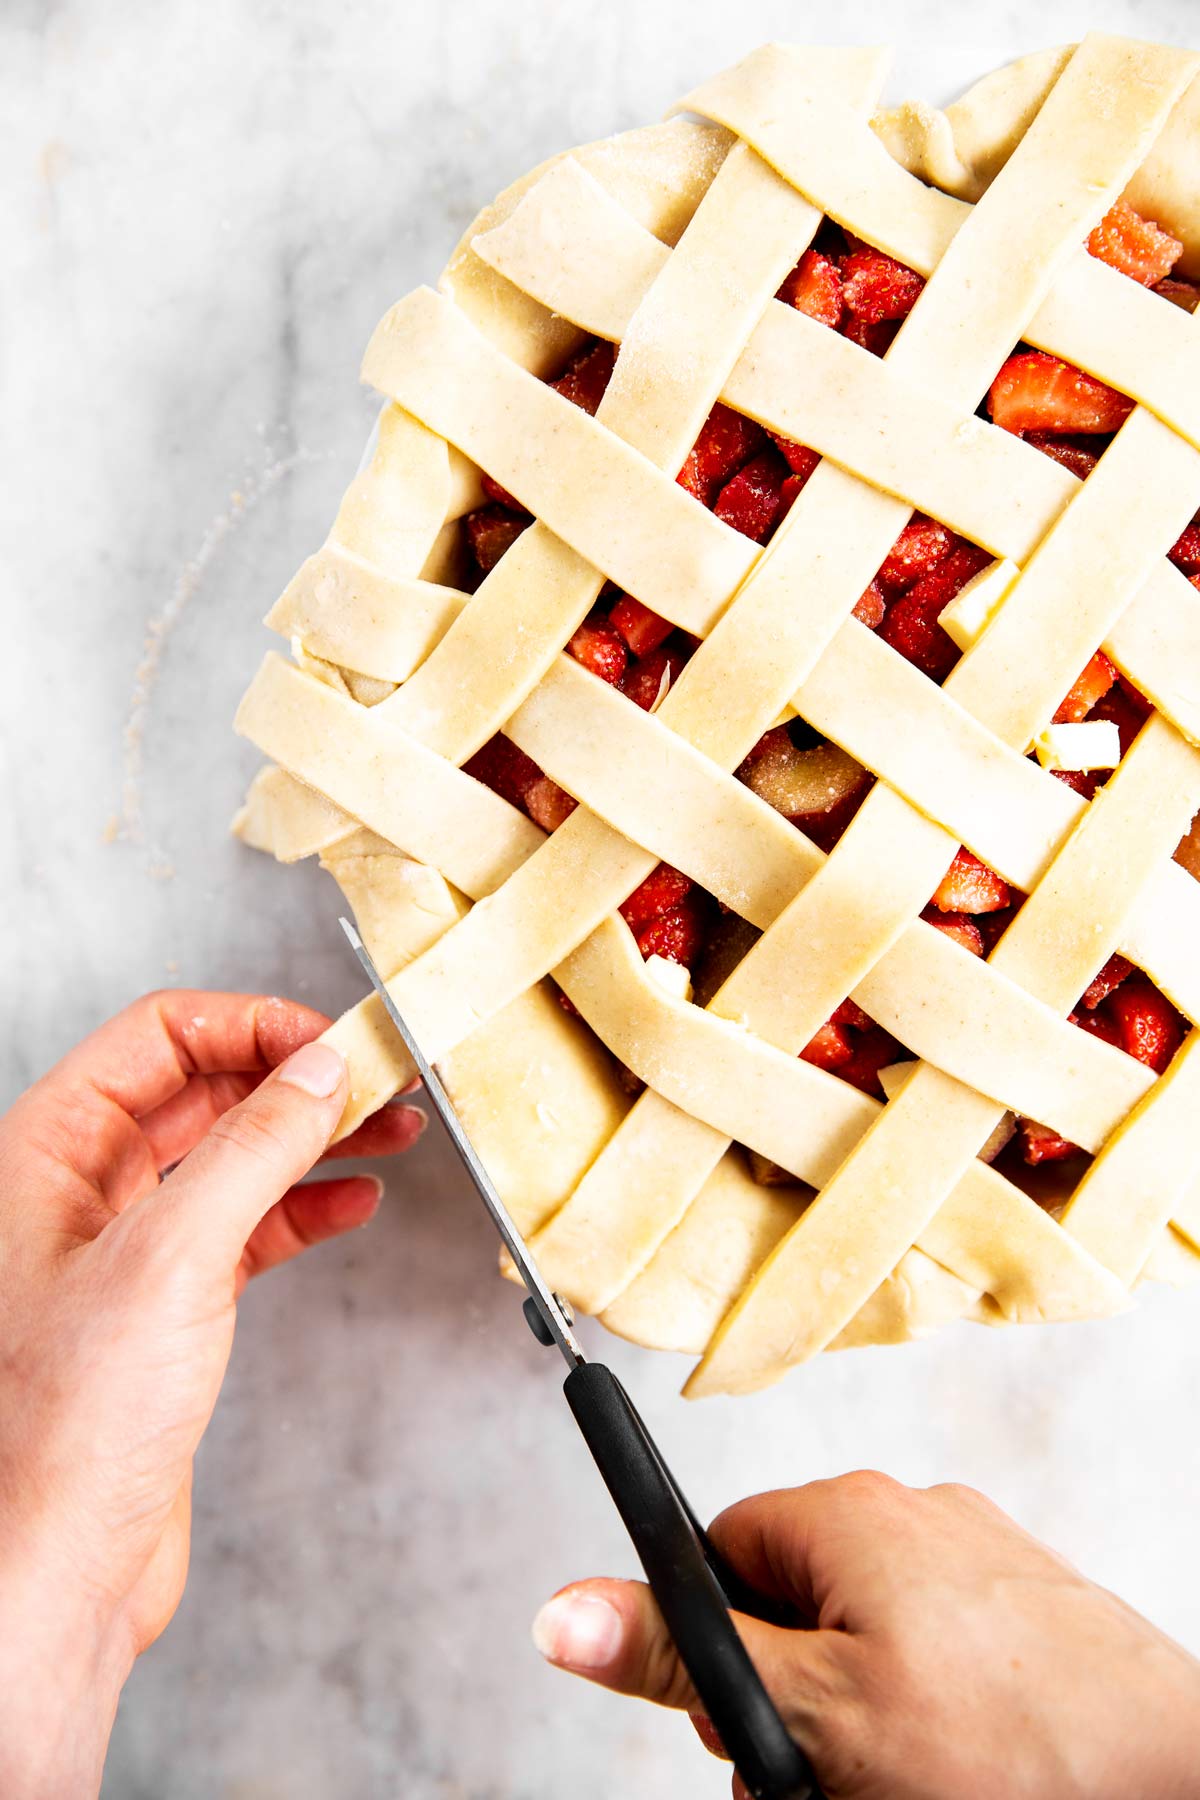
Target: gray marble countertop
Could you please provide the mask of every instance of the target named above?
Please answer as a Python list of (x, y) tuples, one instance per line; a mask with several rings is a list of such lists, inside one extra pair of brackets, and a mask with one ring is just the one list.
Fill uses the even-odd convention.
[[(506, 181), (554, 150), (657, 116), (678, 93), (767, 37), (829, 39), (828, 10), (784, 0), (613, 0), (601, 11), (534, 3), (227, 0), (104, 7), (81, 0), (13, 0), (0, 17), (0, 214), (5, 230), (1, 525), (4, 548), (3, 868), (0, 915), (6, 938), (0, 1101), (138, 991), (172, 982), (290, 992), (336, 1013), (360, 987), (335, 927), (337, 892), (313, 867), (285, 871), (231, 843), (226, 827), (256, 758), (228, 729), (237, 698), (267, 642), (260, 615), (323, 534), (374, 412), (355, 375), (368, 331), (395, 296), (435, 273), (466, 221)], [(391, 1176), (383, 1213), (367, 1232), (270, 1277), (245, 1300), (227, 1388), (199, 1461), (191, 1582), (176, 1621), (132, 1677), (118, 1719), (104, 1791), (109, 1800), (469, 1800), (723, 1795), (728, 1781), (678, 1719), (598, 1693), (544, 1668), (527, 1637), (533, 1610), (560, 1582), (583, 1572), (632, 1572), (630, 1550), (494, 1263), (493, 1238), (436, 1128)], [(1160, 1292), (1104, 1325), (991, 1333), (962, 1326), (911, 1350), (830, 1356), (748, 1402), (679, 1401), (683, 1362), (605, 1344), (705, 1514), (747, 1491), (872, 1464), (912, 1482), (971, 1481), (1200, 1652), (1200, 1589), (1189, 1544), (1200, 1479), (1200, 1339), (1194, 1295)], [(928, 2), (842, 9), (856, 41), (907, 37), (892, 90), (943, 99), (998, 60), (1096, 24), (1185, 42), (1195, 14), (1189, 0), (974, 9)]]

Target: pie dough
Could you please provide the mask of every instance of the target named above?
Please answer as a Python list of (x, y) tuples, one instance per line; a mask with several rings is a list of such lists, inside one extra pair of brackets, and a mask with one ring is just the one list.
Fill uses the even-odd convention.
[[(1181, 50), (1096, 35), (994, 72), (943, 114), (921, 103), (875, 111), (888, 62), (878, 50), (766, 46), (684, 98), (669, 121), (557, 157), (509, 189), (472, 224), (440, 279), (394, 305), (368, 344), (363, 375), (387, 398), (374, 445), (328, 535), (268, 615), (294, 656), (267, 656), (236, 721), (266, 757), (235, 828), (284, 862), (316, 853), (342, 886), (374, 956), (553, 1285), (625, 1337), (699, 1355), (687, 1393), (747, 1392), (827, 1347), (905, 1342), (962, 1316), (991, 1324), (1110, 1315), (1146, 1275), (1179, 1281), (1200, 1271), (1199, 1053), (1192, 1033), (1163, 1077), (1065, 1020), (1078, 995), (1118, 949), (1200, 1021), (1200, 885), (1171, 855), (1200, 807), (1200, 593), (1165, 558), (1200, 498), (1200, 332), (1191, 318), (1087, 255), (1083, 240), (1123, 191), (1185, 242), (1184, 269), (1200, 270), (1200, 58)], [(914, 507), (928, 512), (996, 557), (944, 618), (964, 656), (940, 689), (850, 615)], [(1069, 361), (1138, 403), (1087, 482), (975, 414), (981, 395), (1019, 339)], [(823, 457), (767, 550), (725, 525), (673, 479), (717, 399)], [(773, 297), (825, 216), (929, 279), (883, 361)], [(616, 909), (662, 859), (680, 869), (763, 934), (703, 1008), (647, 967)], [(828, 856), (732, 774), (769, 725), (797, 712), (877, 777), (864, 805)], [(643, 713), (561, 653), (608, 580), (704, 642), (654, 711)], [(1099, 644), (1156, 711), (1090, 804), (1032, 761), (1112, 752), (1087, 725), (1044, 739), (1057, 703)], [(1029, 896), (988, 960), (976, 958), (918, 916), (960, 843)], [(891, 1071), (884, 1105), (796, 1055), (849, 994), (915, 1058)], [(979, 1158), (1029, 1115), (1095, 1154), (1084, 1178), (1053, 1212)], [(412, 1069), (374, 998), (330, 1029), (352, 1069), (344, 1132), (409, 1081)], [(551, 836), (461, 767), (499, 729), (581, 804)], [(458, 522), (482, 500), (481, 469), (537, 518), (469, 597), (461, 588)], [(587, 333), (621, 344), (614, 372), (594, 419), (544, 384)], [(741, 1146), (781, 1168), (794, 1186), (758, 1186)], [(617, 1077), (614, 1055), (646, 1085), (635, 1100)], [(551, 974), (586, 1024), (559, 1006)]]

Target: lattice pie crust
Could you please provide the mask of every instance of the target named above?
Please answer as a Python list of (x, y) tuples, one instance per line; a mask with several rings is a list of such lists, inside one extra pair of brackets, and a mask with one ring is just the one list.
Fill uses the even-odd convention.
[[(1184, 270), (1200, 270), (1200, 64), (1178, 50), (1100, 36), (996, 71), (944, 114), (919, 104), (872, 116), (888, 64), (880, 52), (767, 46), (684, 98), (677, 118), (560, 156), (511, 187), (473, 223), (440, 280), (395, 304), (369, 342), (363, 376), (387, 398), (372, 456), (347, 493), (330, 534), (268, 615), (294, 657), (268, 656), (243, 701), (237, 726), (268, 758), (236, 823), (244, 840), (286, 861), (316, 853), (339, 882), (378, 961), (555, 1287), (638, 1343), (701, 1354), (687, 1393), (748, 1391), (826, 1347), (906, 1341), (958, 1316), (995, 1324), (1113, 1314), (1144, 1275), (1181, 1280), (1200, 1269), (1200, 1038), (1191, 1032), (1162, 1076), (1065, 1018), (1106, 958), (1119, 949), (1192, 1021), (1200, 1020), (1200, 884), (1170, 857), (1200, 804), (1200, 593), (1165, 557), (1200, 500), (1200, 326), (1184, 311), (1086, 254), (1083, 240), (1122, 192), (1185, 242)], [(851, 614), (914, 507), (991, 553), (982, 630), (940, 688)], [(997, 370), (1020, 340), (1075, 364), (1138, 403), (1086, 482), (975, 412)], [(717, 399), (824, 457), (765, 551), (707, 510), (673, 479)], [(763, 932), (705, 1008), (656, 983), (616, 909), (663, 859)], [(929, 279), (883, 359), (772, 298), (826, 216)], [(765, 730), (792, 708), (879, 778), (828, 856), (731, 773)], [(1156, 708), (1113, 776), (1089, 803), (1025, 754), (1098, 645)], [(644, 712), (562, 652), (607, 579), (704, 641), (655, 712)], [(918, 916), (961, 842), (1029, 898), (985, 960)], [(884, 1105), (796, 1055), (848, 994), (917, 1057)], [(1008, 1109), (1044, 1122), (1095, 1156), (1062, 1209), (1047, 1209), (977, 1155)], [(500, 729), (581, 804), (551, 836), (461, 767)], [(411, 1072), (374, 1000), (331, 1028), (353, 1071), (349, 1127), (405, 1084)], [(482, 469), (537, 518), (469, 597), (454, 584), (462, 517), (480, 503)], [(614, 374), (594, 419), (546, 384), (586, 333), (620, 343)], [(803, 1187), (756, 1185), (743, 1146), (789, 1171)], [(647, 1084), (632, 1101), (613, 1058)]]

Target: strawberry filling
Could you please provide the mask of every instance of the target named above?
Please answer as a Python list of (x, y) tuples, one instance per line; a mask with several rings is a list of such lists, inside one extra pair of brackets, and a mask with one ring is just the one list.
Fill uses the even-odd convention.
[(1153, 286), (1166, 278), (1182, 253), (1184, 245), (1152, 221), (1143, 217), (1121, 197), (1089, 235), (1086, 246), (1092, 255), (1143, 285)]
[[(945, 608), (990, 561), (988, 554), (935, 519), (914, 512), (853, 610), (856, 619), (933, 681), (944, 682), (961, 653), (939, 622)], [(758, 544), (768, 543), (820, 462), (816, 450), (770, 432), (718, 401), (682, 465), (677, 482), (724, 523)], [(1005, 361), (985, 402), (991, 419), (1084, 481), (1129, 413), (1133, 403), (1094, 377), (1042, 351), (1022, 345)], [(826, 221), (776, 297), (875, 355), (884, 354), (922, 293), (922, 276)], [(766, 731), (737, 770), (737, 777), (827, 853), (835, 847), (873, 784), (868, 771), (798, 718)], [(682, 872), (662, 862), (619, 908), (643, 956), (665, 958), (696, 973), (706, 998), (756, 935)], [(696, 640), (636, 597), (609, 585), (566, 648), (588, 671), (646, 711), (655, 710), (697, 646)], [(1096, 974), (1070, 1016), (1072, 1024), (1162, 1073), (1182, 1040), (1187, 1023), (1149, 979), (1116, 954)], [(1005, 880), (964, 847), (958, 850), (920, 917), (973, 956), (988, 956), (1022, 901)], [(1089, 253), (1190, 312), (1200, 304), (1200, 289), (1169, 275), (1182, 249), (1177, 240), (1119, 200), (1088, 238)], [(879, 1070), (910, 1055), (900, 1042), (847, 997), (799, 1054), (808, 1063), (882, 1099)], [(552, 833), (578, 803), (505, 737), (498, 734), (464, 765), (469, 772)], [(1099, 649), (1078, 676), (1053, 717), (1058, 725), (1105, 718), (1117, 724), (1123, 755), (1151, 708)], [(484, 474), (486, 503), (466, 518), (464, 536), (482, 581), (532, 520), (501, 484)], [(549, 385), (591, 415), (596, 412), (615, 366), (614, 346), (592, 339)], [(1049, 1126), (1021, 1117), (1006, 1156), (1033, 1166), (1083, 1154)], [(1169, 552), (1172, 562), (1200, 589), (1200, 512)], [(1089, 800), (1106, 776), (1095, 771), (1055, 770), (1055, 775)], [(642, 1085), (624, 1070), (631, 1094)]]

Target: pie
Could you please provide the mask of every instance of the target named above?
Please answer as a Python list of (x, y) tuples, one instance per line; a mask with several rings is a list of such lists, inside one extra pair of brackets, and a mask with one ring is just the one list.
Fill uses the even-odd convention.
[[(766, 46), (687, 96), (668, 121), (556, 157), (506, 191), (469, 229), (438, 283), (399, 300), (370, 339), (363, 377), (386, 398), (373, 445), (330, 531), (268, 615), (293, 655), (268, 655), (242, 703), (237, 728), (266, 755), (235, 828), (284, 862), (315, 853), (331, 873), (552, 1285), (628, 1339), (700, 1355), (687, 1393), (746, 1392), (826, 1348), (907, 1341), (958, 1317), (997, 1325), (1118, 1312), (1143, 1277), (1180, 1282), (1200, 1271), (1200, 839), (1189, 836), (1200, 801), (1200, 209), (1200, 57), (1174, 48), (1096, 35), (994, 72), (943, 113), (920, 103), (877, 111), (887, 60), (878, 50)], [(353, 1072), (345, 1130), (408, 1082), (412, 1069), (373, 998), (331, 1028)]]

